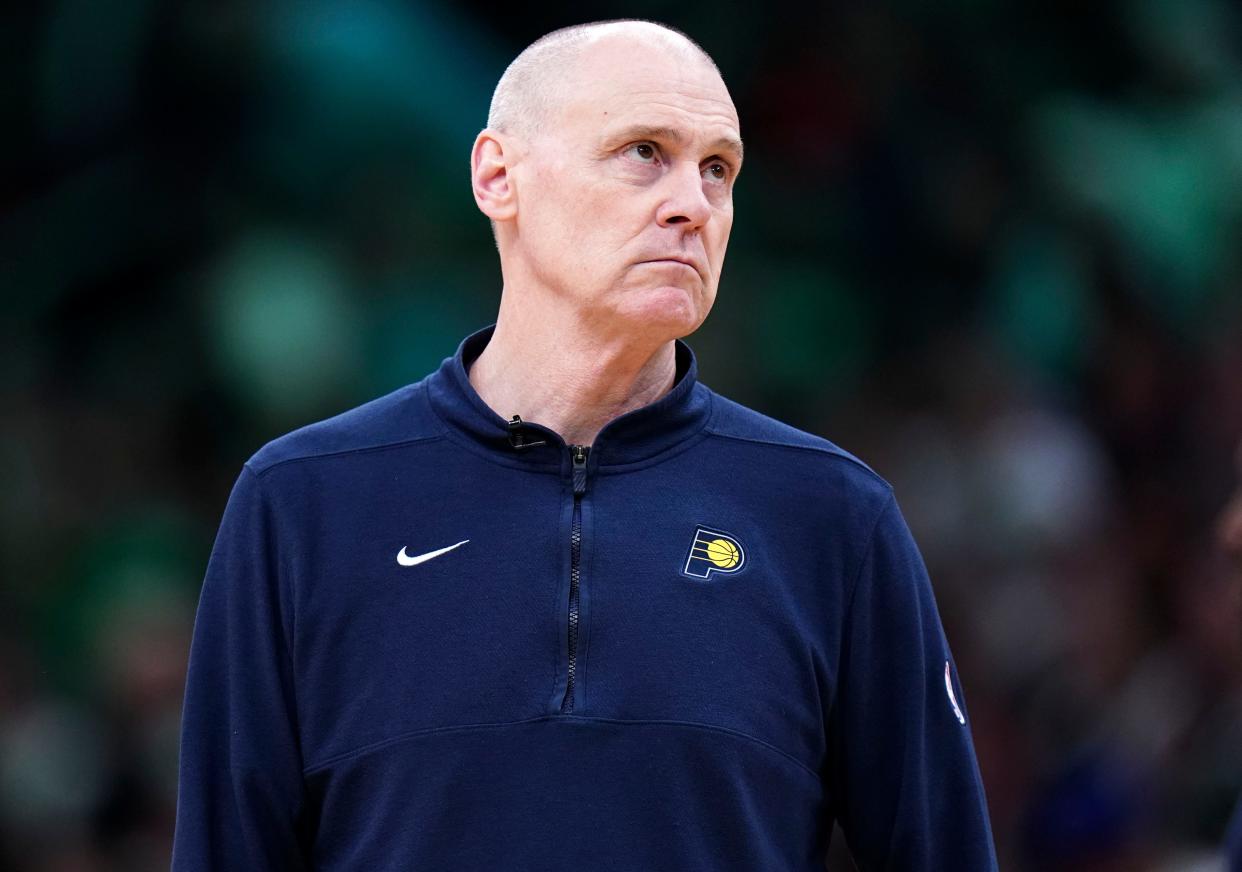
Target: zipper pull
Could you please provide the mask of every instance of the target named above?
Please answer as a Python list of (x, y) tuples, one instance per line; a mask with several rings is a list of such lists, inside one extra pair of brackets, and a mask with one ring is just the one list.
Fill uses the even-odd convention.
[(586, 468), (589, 446), (579, 445), (569, 445), (573, 467), (573, 491), (576, 496), (584, 493), (586, 486)]

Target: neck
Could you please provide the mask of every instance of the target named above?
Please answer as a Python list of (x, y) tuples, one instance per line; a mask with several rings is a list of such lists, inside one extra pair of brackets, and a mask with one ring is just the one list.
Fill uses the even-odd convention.
[(657, 400), (672, 388), (676, 374), (675, 347), (672, 339), (639, 335), (610, 324), (596, 322), (578, 312), (526, 312), (511, 303), (511, 294), (503, 293), (497, 325), (486, 347), (469, 368), (469, 380), (483, 401), (506, 421), (515, 414), (556, 431), (568, 444), (591, 445), (600, 430), (612, 419)]

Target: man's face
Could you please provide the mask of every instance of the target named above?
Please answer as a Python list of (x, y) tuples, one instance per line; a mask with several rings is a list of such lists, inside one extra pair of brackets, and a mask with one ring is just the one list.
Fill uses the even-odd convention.
[(718, 74), (705, 61), (661, 44), (610, 36), (592, 45), (568, 73), (570, 96), (550, 113), (514, 173), (518, 192), (516, 254), (525, 260), (542, 286), (573, 302), (590, 319), (672, 336), (688, 335), (702, 323), (714, 301), (732, 222), (732, 184), (741, 164), (739, 121), (729, 94)]

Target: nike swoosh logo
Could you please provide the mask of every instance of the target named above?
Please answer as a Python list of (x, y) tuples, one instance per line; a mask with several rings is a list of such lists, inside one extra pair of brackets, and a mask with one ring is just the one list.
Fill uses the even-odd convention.
[(465, 544), (471, 540), (464, 540), (452, 545), (412, 557), (407, 554), (404, 545), (397, 557), (397, 562), (402, 566), (414, 566), (440, 556)]
[(460, 548), (467, 543), (470, 539), (463, 539), (455, 545), (448, 545), (444, 548), (438, 548), (432, 552), (415, 556), (411, 556), (405, 553), (405, 548), (403, 544), (400, 550), (396, 555), (396, 561), (403, 566), (416, 566), (442, 554), (446, 554), (456, 548)]

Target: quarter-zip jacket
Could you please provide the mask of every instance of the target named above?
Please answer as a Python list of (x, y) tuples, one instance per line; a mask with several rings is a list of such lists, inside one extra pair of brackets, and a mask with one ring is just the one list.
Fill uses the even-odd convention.
[(230, 496), (208, 565), (195, 622), (183, 717), (173, 870), (760, 870), (821, 871), (833, 822), (838, 819), (861, 870), (994, 870), (994, 847), (964, 699), (924, 565), (887, 482), (838, 446), (729, 401), (700, 382), (691, 348), (676, 342), (677, 380), (665, 397), (608, 422), (590, 447), (570, 445), (536, 422), (507, 421), (481, 402), (466, 374), (495, 327), (474, 333), (427, 378), (330, 419), (294, 431), (265, 445), (245, 463)]

